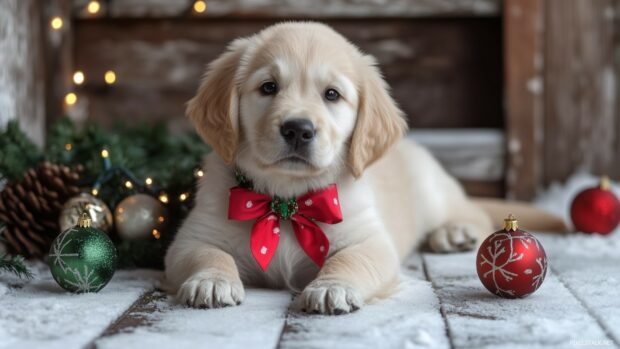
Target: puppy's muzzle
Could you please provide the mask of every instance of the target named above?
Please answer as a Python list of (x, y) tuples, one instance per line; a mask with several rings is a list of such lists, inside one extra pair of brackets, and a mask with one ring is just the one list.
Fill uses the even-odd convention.
[(313, 123), (309, 120), (305, 119), (292, 119), (284, 122), (280, 128), (280, 134), (293, 151), (304, 151), (311, 144), (314, 139), (316, 134), (316, 130)]

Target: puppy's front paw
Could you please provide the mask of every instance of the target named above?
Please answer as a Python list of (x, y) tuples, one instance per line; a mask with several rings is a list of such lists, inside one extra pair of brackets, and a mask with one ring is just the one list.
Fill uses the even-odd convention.
[(234, 278), (221, 271), (211, 269), (197, 273), (185, 281), (181, 286), (177, 294), (177, 299), (181, 302), (195, 308), (217, 308), (231, 306), (240, 304), (244, 299), (245, 295), (243, 286), (240, 280)]
[(474, 249), (481, 238), (482, 234), (476, 226), (468, 224), (457, 224), (449, 223), (430, 233), (428, 241), (430, 248), (435, 252), (447, 252), (466, 251)]
[(363, 304), (363, 300), (359, 292), (353, 288), (337, 281), (333, 281), (315, 280), (307, 286), (299, 296), (296, 302), (296, 307), (303, 312), (314, 314), (322, 314), (337, 315), (346, 314), (358, 310)]

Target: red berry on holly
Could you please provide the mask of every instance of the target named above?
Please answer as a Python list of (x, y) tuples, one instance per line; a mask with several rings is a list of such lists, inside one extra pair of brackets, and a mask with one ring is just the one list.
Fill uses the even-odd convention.
[(483, 284), (491, 293), (504, 298), (523, 298), (535, 292), (543, 283), (547, 270), (547, 258), (543, 247), (537, 239), (529, 233), (518, 228), (518, 222), (511, 214), (505, 221), (504, 229), (497, 231), (484, 240), (478, 251), (476, 262), (478, 276)]
[(620, 202), (610, 189), (610, 182), (609, 178), (604, 176), (601, 179), (599, 186), (587, 189), (579, 193), (574, 199), (571, 206), (571, 218), (574, 225), (577, 230), (589, 234), (596, 233), (604, 235), (611, 233), (617, 227), (620, 222)]

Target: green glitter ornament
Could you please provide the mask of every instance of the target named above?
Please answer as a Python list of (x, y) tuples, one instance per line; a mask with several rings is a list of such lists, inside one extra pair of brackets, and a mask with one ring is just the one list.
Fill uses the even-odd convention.
[(117, 257), (117, 252), (110, 238), (101, 230), (91, 227), (91, 219), (85, 211), (75, 227), (68, 229), (56, 237), (52, 244), (49, 255), (51, 272), (57, 283), (64, 289), (75, 293), (98, 292), (109, 282), (115, 272)]

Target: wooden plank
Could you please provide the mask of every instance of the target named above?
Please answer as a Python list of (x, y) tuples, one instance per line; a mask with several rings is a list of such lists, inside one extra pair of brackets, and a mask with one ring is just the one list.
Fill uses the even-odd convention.
[(504, 4), (504, 54), (507, 144), (508, 156), (508, 165), (506, 177), (507, 193), (507, 198), (526, 200), (532, 199), (541, 183), (542, 173), (542, 133), (544, 109), (543, 89), (544, 85), (543, 78), (544, 61), (543, 50), (543, 0), (506, 0)]
[(166, 293), (160, 290), (153, 290), (145, 293), (122, 315), (105, 330), (100, 337), (106, 337), (115, 335), (123, 332), (127, 332), (139, 326), (149, 326), (151, 323), (148, 315), (158, 311), (157, 303), (167, 298)]
[(568, 239), (555, 236), (550, 236), (541, 241), (546, 247), (552, 270), (569, 290), (583, 305), (601, 327), (605, 330), (606, 338), (583, 337), (575, 339), (584, 345), (599, 346), (620, 346), (620, 298), (611, 295), (620, 288), (620, 257), (617, 252), (620, 247), (620, 240), (604, 237), (584, 235), (577, 235)]
[(509, 300), (500, 298), (487, 291), (478, 279), (475, 268), (475, 252), (448, 255), (424, 254), (423, 258), (430, 278), (436, 287), (437, 293), (444, 308), (454, 348), (506, 348), (520, 347), (555, 348), (568, 347), (581, 338), (608, 339), (605, 332), (582, 305), (558, 279), (553, 272), (548, 273), (543, 285), (536, 293), (524, 299)]
[[(127, 348), (134, 347), (157, 348), (188, 348), (195, 349), (197, 345), (215, 348), (243, 348), (270, 349), (276, 347), (291, 299), (290, 292), (258, 289), (246, 289), (246, 299), (241, 306), (218, 309), (193, 309), (175, 303), (172, 298), (151, 297), (143, 306), (139, 302), (134, 312), (128, 312), (128, 317), (142, 318), (136, 323), (137, 327), (128, 326), (95, 340), (94, 345), (98, 348)], [(140, 311), (147, 308), (146, 312)]]
[(41, 26), (41, 2), (34, 0), (9, 0), (0, 2), (0, 49), (0, 74), (0, 129), (10, 120), (17, 119), (21, 127), (24, 131), (35, 144), (42, 146), (44, 142), (45, 128), (45, 106), (44, 83), (42, 77), (44, 73), (44, 66), (42, 50), (45, 38), (44, 31)]
[(492, 197), (504, 197), (505, 158), (506, 158), (504, 133), (499, 129), (434, 129), (414, 129), (407, 135), (429, 150), (447, 171), (459, 180), (468, 194), (473, 196)]
[[(154, 20), (146, 21), (124, 20), (76, 20), (75, 55), (76, 68), (84, 71), (88, 79), (80, 94), (89, 101), (89, 111), (92, 119), (106, 124), (115, 119), (124, 119), (131, 115), (129, 122), (151, 121), (164, 119), (171, 120), (179, 127), (188, 127), (184, 116), (184, 103), (193, 96), (206, 63), (220, 55), (229, 41), (237, 37), (250, 35), (279, 20), (276, 19), (225, 19), (214, 18), (206, 20)], [(410, 118), (412, 127), (475, 127), (499, 128), (503, 127), (502, 108), (501, 21), (496, 18), (470, 20), (464, 19), (411, 20), (401, 19), (336, 19), (325, 21), (365, 50), (376, 56), (397, 100)], [(107, 89), (103, 83), (103, 74), (108, 68), (117, 72), (117, 84)]]
[[(395, 0), (387, 2), (372, 0), (321, 0), (311, 1), (277, 0), (267, 1), (245, 0), (207, 0), (206, 12), (198, 14), (191, 9), (194, 1), (186, 0), (169, 1), (165, 0), (124, 0), (107, 2), (106, 15), (116, 18), (167, 18), (183, 16), (228, 17), (278, 17), (285, 18), (294, 16), (309, 17), (366, 17), (370, 14), (380, 17), (413, 17), (436, 16), (497, 16), (500, 11), (501, 0)], [(88, 18), (93, 15), (84, 10), (89, 0), (76, 0), (74, 8), (77, 15), (83, 18)]]
[(545, 157), (544, 179), (546, 183), (565, 179), (578, 169), (600, 174), (605, 173), (620, 177), (620, 164), (617, 160), (617, 154), (620, 149), (620, 120), (618, 116), (618, 65), (620, 61), (618, 54), (618, 36), (620, 28), (614, 6), (618, 6), (618, 0), (581, 1), (577, 0), (548, 0), (546, 4), (546, 92)]
[(386, 299), (377, 300), (365, 306), (362, 310), (343, 316), (324, 316), (290, 313), (278, 348), (415, 348), (419, 347), (450, 348), (444, 324), (438, 309), (438, 301), (429, 282), (425, 281), (420, 255), (413, 255), (404, 266), (402, 283), (398, 287), (393, 295)]

